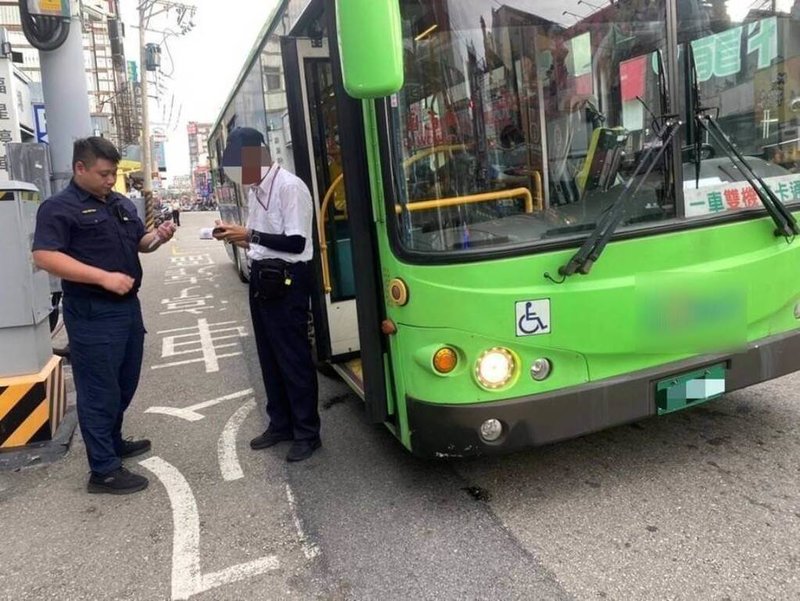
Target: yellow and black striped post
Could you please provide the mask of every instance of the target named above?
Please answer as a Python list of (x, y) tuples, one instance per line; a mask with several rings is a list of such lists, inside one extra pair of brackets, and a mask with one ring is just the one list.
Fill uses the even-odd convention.
[(52, 440), (66, 411), (66, 389), (63, 374), (63, 363), (60, 357), (54, 356), (39, 373), (29, 375), (4, 378), (0, 377), (0, 449), (6, 450), (34, 443)]
[(143, 194), (145, 201), (145, 227), (146, 231), (152, 231), (155, 227), (155, 212), (154, 207), (153, 192), (149, 190), (144, 190)]

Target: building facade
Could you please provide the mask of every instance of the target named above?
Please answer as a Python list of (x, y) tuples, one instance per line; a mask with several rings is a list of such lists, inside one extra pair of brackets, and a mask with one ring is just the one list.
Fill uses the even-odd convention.
[[(124, 27), (119, 14), (119, 0), (81, 0), (81, 9), (85, 67), (89, 94), (91, 116), (94, 133), (108, 138), (121, 148), (138, 143), (140, 124), (136, 110), (133, 85), (128, 81), (128, 72), (123, 49)], [(22, 30), (18, 1), (0, 0), (0, 25), (8, 30), (8, 38), (14, 50), (23, 54), (24, 60), (18, 69), (30, 79), (32, 95), (36, 101), (42, 101), (39, 51), (28, 42)]]
[(208, 142), (212, 125), (208, 123), (188, 122), (187, 128), (190, 162), (190, 168), (192, 188), (197, 196), (204, 199), (210, 194), (210, 168), (208, 150)]

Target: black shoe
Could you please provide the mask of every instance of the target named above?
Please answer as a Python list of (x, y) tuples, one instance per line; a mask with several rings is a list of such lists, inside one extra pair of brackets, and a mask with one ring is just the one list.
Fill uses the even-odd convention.
[(151, 450), (151, 441), (146, 439), (140, 440), (122, 440), (122, 446), (119, 452), (119, 458), (128, 458), (138, 456)]
[(250, 441), (250, 447), (255, 450), (264, 449), (271, 447), (281, 442), (293, 440), (293, 436), (291, 434), (274, 432), (268, 429), (263, 433)]
[(105, 475), (97, 475), (93, 473), (90, 477), (87, 488), (88, 493), (105, 493), (118, 495), (131, 494), (146, 489), (149, 483), (147, 478), (129, 471), (122, 466)]
[(317, 439), (313, 441), (302, 440), (304, 441), (295, 441), (292, 445), (286, 457), (287, 462), (295, 462), (304, 460), (310, 457), (316, 449), (321, 448), (321, 441)]

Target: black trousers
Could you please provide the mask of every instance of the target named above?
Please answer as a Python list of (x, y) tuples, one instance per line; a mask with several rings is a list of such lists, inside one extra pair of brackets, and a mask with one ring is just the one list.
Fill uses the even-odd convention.
[(311, 269), (309, 263), (297, 263), (288, 266), (292, 277), (292, 288), (283, 298), (272, 300), (258, 299), (253, 292), (258, 265), (254, 263), (250, 281), (250, 308), (260, 365), (267, 398), (266, 410), (270, 421), (269, 429), (274, 432), (292, 434), (295, 440), (318, 440), (320, 433), (320, 419), (318, 409), (318, 386), (308, 333), (308, 314), (311, 286)]
[(119, 454), (123, 448), (122, 427), (124, 414), (130, 404), (138, 385), (142, 363), (145, 332), (139, 300), (135, 297), (120, 301), (64, 296), (64, 319), (70, 343), (72, 367), (77, 396), (77, 414), (91, 470), (98, 475), (105, 474), (121, 466)]

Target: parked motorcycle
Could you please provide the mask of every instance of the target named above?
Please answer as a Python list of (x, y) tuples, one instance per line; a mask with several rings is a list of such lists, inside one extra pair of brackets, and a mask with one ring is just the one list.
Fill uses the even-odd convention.
[(154, 218), (154, 223), (156, 227), (160, 226), (164, 222), (172, 220), (172, 212), (170, 208), (163, 204), (160, 208), (156, 208)]

